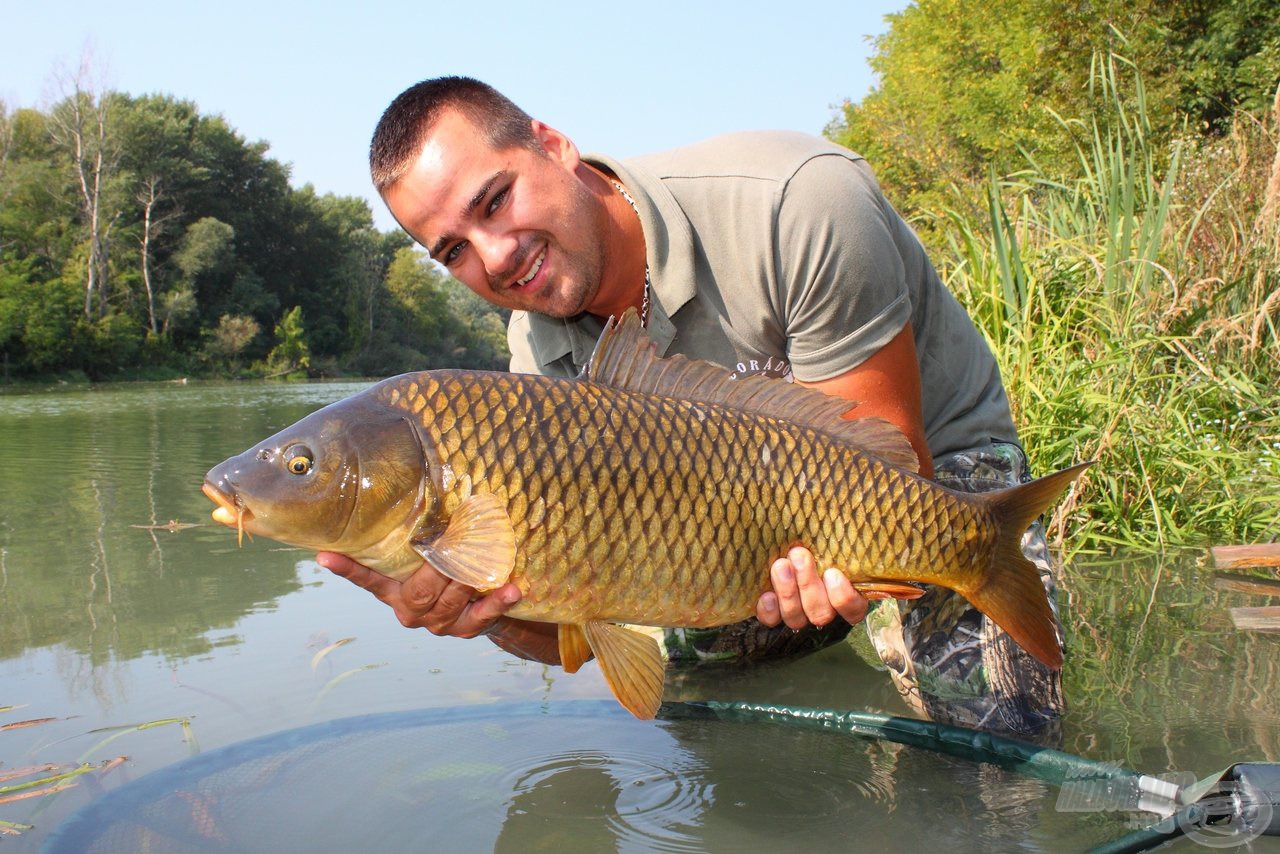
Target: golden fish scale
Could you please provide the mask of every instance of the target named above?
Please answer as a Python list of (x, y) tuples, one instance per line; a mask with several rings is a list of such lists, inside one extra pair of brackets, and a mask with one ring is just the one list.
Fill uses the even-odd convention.
[(735, 410), (613, 390), (589, 383), (513, 374), (481, 374), (435, 371), (426, 381), (387, 388), (385, 402), (413, 413), (422, 422), (441, 469), (446, 517), (472, 492), (490, 493), (505, 502), (516, 535), (517, 555), (513, 577), (525, 595), (511, 616), (574, 623), (595, 619), (655, 625), (704, 626), (725, 624), (752, 614), (759, 594), (769, 586), (768, 566), (794, 542), (811, 547), (821, 567), (839, 566), (853, 579), (915, 580), (961, 586), (990, 562), (996, 528), (977, 502), (889, 466), (805, 428)]

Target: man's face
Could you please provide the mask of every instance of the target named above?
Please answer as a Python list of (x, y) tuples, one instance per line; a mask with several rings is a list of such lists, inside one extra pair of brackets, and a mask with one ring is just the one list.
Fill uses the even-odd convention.
[(384, 193), (385, 202), (402, 227), (455, 277), (483, 298), (500, 307), (531, 311), (567, 318), (586, 310), (598, 290), (604, 270), (606, 221), (604, 208), (577, 177), (578, 153), (569, 140), (538, 122), (533, 125), (543, 151), (526, 148), (493, 149), (467, 118), (452, 109), (439, 118), (411, 169)]

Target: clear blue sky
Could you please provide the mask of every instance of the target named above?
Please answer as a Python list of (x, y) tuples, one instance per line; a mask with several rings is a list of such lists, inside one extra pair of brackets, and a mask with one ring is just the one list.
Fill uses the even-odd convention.
[(58, 67), (74, 69), (87, 45), (107, 86), (134, 94), (164, 92), (196, 102), (202, 113), (220, 114), (248, 140), (267, 140), (272, 157), (290, 165), (294, 185), (312, 183), (318, 191), (367, 197), (380, 229), (395, 226), (369, 187), (365, 163), (369, 134), (385, 106), (400, 91), (423, 77), (464, 73), (493, 84), (534, 115), (570, 135), (582, 149), (621, 157), (668, 148), (721, 132), (751, 128), (785, 128), (820, 133), (844, 98), (858, 100), (872, 85), (869, 39), (886, 30), (885, 15), (907, 6), (906, 0), (742, 0), (735, 2), (648, 0), (627, 3), (401, 2), (184, 2), (0, 0), (0, 17), (9, 27), (0, 54), (0, 95), (10, 107), (45, 107), (58, 93), (52, 82)]

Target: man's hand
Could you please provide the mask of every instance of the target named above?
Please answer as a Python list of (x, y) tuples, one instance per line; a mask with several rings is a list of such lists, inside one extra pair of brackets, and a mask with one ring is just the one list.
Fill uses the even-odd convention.
[(839, 570), (829, 569), (819, 578), (813, 555), (807, 548), (793, 547), (787, 556), (775, 561), (770, 570), (773, 591), (762, 594), (757, 604), (756, 614), (761, 623), (771, 627), (784, 623), (790, 628), (798, 630), (811, 625), (822, 627), (830, 623), (837, 614), (851, 624), (857, 624), (866, 617), (868, 602)]
[(392, 608), (402, 625), (411, 628), (424, 627), (436, 635), (470, 638), (487, 633), (498, 619), (521, 598), (521, 592), (515, 584), (509, 583), (477, 598), (474, 589), (445, 577), (426, 562), (408, 578), (400, 582), (366, 567), (343, 555), (330, 552), (319, 552), (317, 562), (323, 567), (365, 589)]

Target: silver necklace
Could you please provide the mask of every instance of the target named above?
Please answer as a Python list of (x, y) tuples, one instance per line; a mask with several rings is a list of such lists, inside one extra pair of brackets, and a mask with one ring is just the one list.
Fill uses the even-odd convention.
[[(651, 280), (649, 266), (646, 261), (645, 271), (644, 290), (641, 311), (641, 323), (643, 328), (647, 328), (649, 319), (651, 300)], [(611, 181), (639, 218), (638, 208), (634, 200), (622, 184), (615, 180)]]

